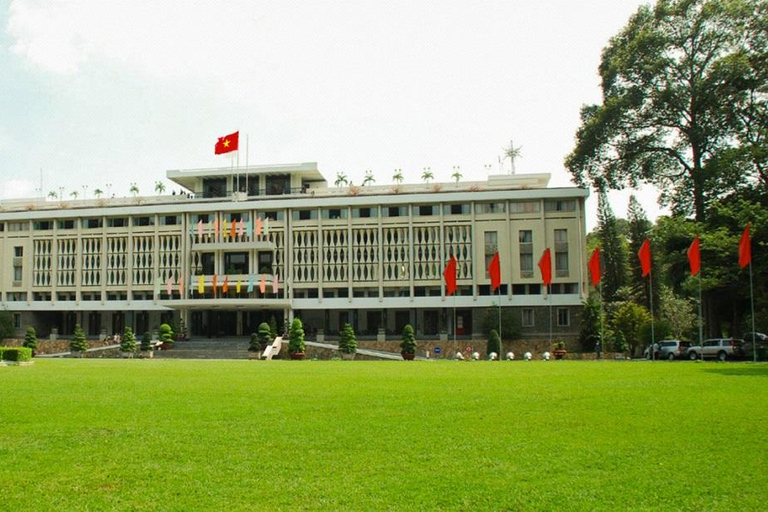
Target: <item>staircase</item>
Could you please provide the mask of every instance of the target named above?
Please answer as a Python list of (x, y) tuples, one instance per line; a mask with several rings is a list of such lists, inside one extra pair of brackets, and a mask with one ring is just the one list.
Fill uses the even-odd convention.
[(248, 338), (237, 338), (215, 339), (200, 338), (191, 340), (179, 341), (175, 342), (172, 350), (160, 351), (155, 351), (154, 358), (173, 359), (249, 359), (249, 354), (248, 350), (249, 342)]

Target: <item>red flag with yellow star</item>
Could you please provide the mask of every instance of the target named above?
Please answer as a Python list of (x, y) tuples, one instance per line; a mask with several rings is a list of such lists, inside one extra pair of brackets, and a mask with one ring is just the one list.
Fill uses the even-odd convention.
[(219, 138), (215, 145), (215, 154), (223, 154), (238, 150), (239, 131)]

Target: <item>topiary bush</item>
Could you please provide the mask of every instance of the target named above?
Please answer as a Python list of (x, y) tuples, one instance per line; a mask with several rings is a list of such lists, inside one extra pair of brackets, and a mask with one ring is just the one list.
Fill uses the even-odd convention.
[(401, 353), (406, 354), (412, 355), (416, 353), (416, 342), (414, 334), (413, 328), (410, 324), (406, 324), (403, 330), (401, 344), (400, 342)]
[(149, 331), (146, 331), (143, 336), (140, 347), (141, 352), (142, 351), (151, 351), (153, 350), (153, 346), (151, 342), (151, 335)]
[(355, 333), (352, 327), (349, 323), (345, 323), (340, 334), (339, 345), (339, 352), (347, 354), (355, 354), (357, 347)]
[(27, 347), (0, 347), (0, 359), (8, 361), (20, 362), (24, 362), (32, 360), (32, 350)]
[(120, 349), (121, 352), (128, 352), (132, 353), (136, 352), (136, 342), (134, 334), (131, 328), (126, 326), (121, 340)]
[(169, 324), (160, 324), (159, 331), (159, 339), (162, 343), (167, 344), (173, 344), (175, 339), (173, 330)]
[(79, 324), (76, 324), (73, 335), (70, 341), (70, 352), (84, 353), (87, 349), (87, 345), (86, 338), (84, 332), (82, 328)]
[(494, 351), (497, 355), (501, 355), (501, 341), (498, 333), (496, 329), (491, 329), (489, 335), (487, 346), (487, 354), (490, 358), (490, 354)]
[(35, 329), (32, 327), (28, 327), (24, 339), (23, 346), (30, 349), (34, 353), (37, 349), (37, 344), (38, 340), (37, 338)]
[(256, 334), (256, 346), (258, 350), (264, 350), (273, 340), (272, 336), (272, 332), (269, 324), (263, 321), (258, 327), (258, 331)]
[(303, 326), (302, 322), (299, 318), (295, 318), (290, 326), (289, 339), (289, 353), (305, 353), (305, 343)]

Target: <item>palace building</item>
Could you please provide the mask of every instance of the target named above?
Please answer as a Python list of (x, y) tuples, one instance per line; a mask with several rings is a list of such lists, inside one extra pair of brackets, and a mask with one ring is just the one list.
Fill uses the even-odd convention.
[[(581, 305), (587, 292), (584, 202), (589, 192), (579, 188), (547, 188), (549, 174), (492, 175), (485, 181), (331, 187), (315, 162), (227, 169), (169, 170), (167, 175), (184, 193), (146, 197), (91, 199), (70, 201), (18, 200), (3, 202), (0, 209), (0, 286), (2, 307), (12, 313), (18, 330), (34, 326), (42, 337), (50, 333), (71, 334), (78, 322), (91, 338), (120, 332), (128, 325), (138, 333), (154, 330), (163, 322), (183, 323), (190, 337), (248, 336), (261, 321), (301, 318), (309, 334), (332, 336), (348, 321), (361, 336), (399, 336), (404, 324), (411, 324), (420, 338), (481, 336), (483, 319), (488, 308), (503, 306), (518, 316), (524, 337), (548, 336), (550, 326), (559, 337), (577, 335)], [(552, 253), (552, 286), (544, 288), (537, 262), (547, 247)], [(443, 272), (451, 256), (456, 256), (457, 293), (447, 296)], [(492, 291), (488, 264), (498, 251), (502, 285)]]

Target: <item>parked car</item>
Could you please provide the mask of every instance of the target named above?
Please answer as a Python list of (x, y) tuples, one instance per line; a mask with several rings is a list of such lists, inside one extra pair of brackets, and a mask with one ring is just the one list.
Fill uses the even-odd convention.
[(768, 337), (766, 334), (754, 332), (749, 332), (744, 335), (743, 341), (734, 347), (734, 354), (738, 357), (749, 359), (753, 358), (753, 346), (755, 347), (754, 351), (763, 355), (768, 348)]
[[(672, 360), (686, 357), (688, 349), (691, 346), (690, 342), (675, 340), (664, 340), (654, 344), (654, 355), (655, 359), (665, 359)], [(644, 356), (646, 359), (650, 359), (650, 353), (647, 347), (644, 352)]]
[(692, 346), (687, 350), (688, 357), (692, 360), (696, 360), (703, 356), (703, 358), (716, 358), (721, 361), (733, 358), (736, 353), (734, 349), (742, 343), (743, 340), (731, 338), (714, 338), (703, 341), (703, 346)]

